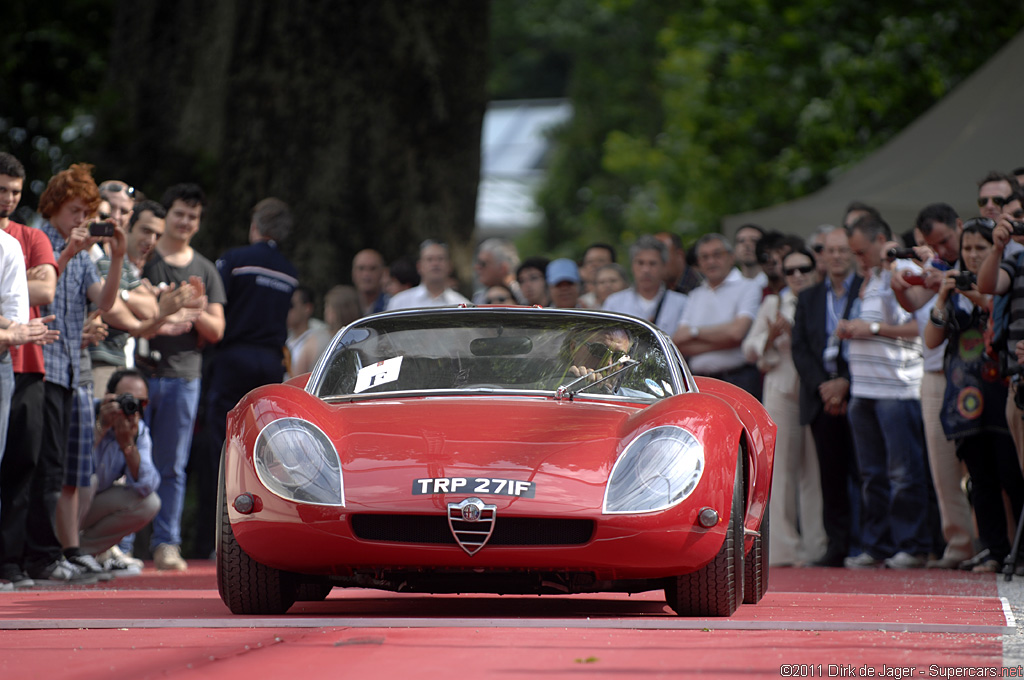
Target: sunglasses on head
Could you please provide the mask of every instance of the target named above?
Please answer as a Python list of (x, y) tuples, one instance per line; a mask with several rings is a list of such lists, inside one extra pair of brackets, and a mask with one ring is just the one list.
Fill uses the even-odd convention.
[(978, 217), (967, 220), (963, 225), (964, 228), (982, 227), (991, 230), (996, 226), (996, 222), (990, 218)]
[(622, 357), (626, 355), (625, 351), (613, 350), (603, 343), (595, 342), (588, 342), (584, 344), (590, 355), (595, 359), (600, 361), (610, 357), (613, 363), (617, 362)]
[(1011, 197), (991, 196), (986, 197), (979, 197), (977, 200), (978, 207), (985, 207), (990, 201), (998, 207), (1002, 207), (1011, 201)]
[(798, 272), (802, 274), (808, 274), (816, 269), (816, 266), (813, 264), (809, 264), (800, 266), (784, 268), (784, 272), (786, 276), (790, 276), (794, 275)]
[(118, 182), (107, 182), (100, 185), (99, 189), (101, 192), (106, 191), (110, 191), (116, 193), (124, 192), (129, 198), (134, 199), (135, 197), (135, 188)]

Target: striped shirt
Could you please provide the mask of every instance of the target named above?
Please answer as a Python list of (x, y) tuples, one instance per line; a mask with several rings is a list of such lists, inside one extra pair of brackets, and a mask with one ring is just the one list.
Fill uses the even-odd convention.
[[(923, 374), (922, 345), (920, 337), (897, 339), (879, 336), (848, 340), (852, 396), (871, 399), (920, 399), (920, 385)], [(899, 305), (890, 286), (890, 275), (888, 271), (874, 272), (863, 284), (859, 318), (869, 323), (877, 322), (888, 325), (902, 325), (912, 320), (913, 316)]]

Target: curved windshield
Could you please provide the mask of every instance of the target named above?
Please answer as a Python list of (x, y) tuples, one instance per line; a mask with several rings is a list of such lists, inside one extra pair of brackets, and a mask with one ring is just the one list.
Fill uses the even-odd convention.
[(370, 395), (414, 391), (531, 391), (556, 392), (564, 386), (561, 396), (584, 395), (646, 400), (660, 399), (679, 392), (682, 370), (677, 363), (674, 377), (671, 365), (677, 355), (667, 356), (658, 335), (648, 326), (625, 318), (594, 313), (567, 313), (527, 308), (494, 310), (473, 308), (370, 316), (347, 328), (333, 344), (313, 374), (308, 389), (321, 398)]

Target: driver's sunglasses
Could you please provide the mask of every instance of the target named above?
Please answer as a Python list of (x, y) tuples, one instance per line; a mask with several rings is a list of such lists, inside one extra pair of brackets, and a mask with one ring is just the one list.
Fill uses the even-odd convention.
[(989, 203), (990, 201), (999, 207), (1003, 207), (1010, 201), (1012, 197), (990, 196), (985, 197), (980, 197), (976, 200), (979, 207), (983, 207)]
[(612, 363), (618, 362), (621, 358), (627, 354), (625, 351), (613, 350), (603, 343), (595, 342), (588, 342), (584, 344), (592, 357), (597, 360), (603, 360), (611, 356)]

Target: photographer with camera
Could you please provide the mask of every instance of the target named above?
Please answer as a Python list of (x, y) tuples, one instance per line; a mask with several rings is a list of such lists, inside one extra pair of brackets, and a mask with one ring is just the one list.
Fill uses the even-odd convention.
[(1024, 467), (1024, 410), (1021, 405), (1024, 401), (1024, 390), (1020, 390), (1021, 363), (1017, 360), (1016, 345), (1024, 339), (1024, 252), (1006, 258), (1006, 253), (1016, 244), (1024, 244), (1024, 222), (1014, 214), (1021, 210), (1021, 196), (1016, 192), (1003, 202), (1004, 212), (998, 220), (988, 220), (993, 227), (992, 235), (993, 247), (977, 272), (978, 290), (984, 294), (1009, 295), (1009, 302), (1003, 315), (998, 312), (1000, 305), (994, 305), (993, 322), (996, 339), (1000, 344), (996, 348), (1006, 360), (1003, 374), (1011, 376), (1011, 383), (1005, 409), (1006, 419), (1017, 450), (1018, 461)]
[(101, 556), (103, 569), (116, 575), (138, 573), (122, 557), (114, 546), (125, 536), (139, 530), (151, 521), (160, 509), (160, 498), (155, 492), (161, 480), (152, 460), (152, 443), (149, 430), (141, 416), (149, 398), (148, 385), (142, 373), (135, 368), (117, 370), (110, 378), (98, 410), (94, 435), (95, 472), (92, 486), (81, 490), (79, 517), (81, 551), (86, 554), (95, 554), (110, 550), (109, 554)]
[[(934, 568), (956, 568), (973, 556), (973, 526), (969, 504), (961, 490), (962, 466), (953, 443), (947, 438), (941, 420), (946, 392), (946, 375), (944, 371), (945, 346), (941, 343), (934, 347), (925, 346), (923, 350), (924, 370), (921, 385), (922, 416), (925, 430), (926, 448), (933, 487), (938, 508), (944, 548), (937, 539), (934, 552), (942, 551), (940, 558), (929, 561), (928, 566)], [(914, 314), (920, 332), (923, 336), (939, 290), (948, 272), (955, 268), (960, 256), (960, 239), (962, 221), (956, 211), (947, 203), (935, 203), (922, 208), (915, 221), (915, 237), (919, 245), (904, 252), (890, 250), (890, 256), (911, 258), (895, 260), (900, 275), (893, 274), (891, 284), (895, 295), (901, 306)]]
[(962, 229), (959, 270), (950, 270), (942, 281), (923, 336), (926, 346), (934, 349), (946, 343), (944, 362), (946, 386), (941, 415), (942, 426), (946, 437), (954, 442), (957, 457), (966, 464), (972, 481), (971, 498), (975, 510), (982, 551), (959, 566), (978, 572), (997, 572), (1009, 551), (1006, 517), (1001, 492), (1005, 490), (1013, 507), (1014, 516), (1018, 517), (1024, 504), (1024, 482), (1002, 405), (1006, 402), (1007, 380), (998, 378), (998, 361), (985, 350), (985, 340), (992, 303), (990, 296), (979, 292), (973, 278), (992, 249), (991, 219), (979, 218), (966, 222)]

